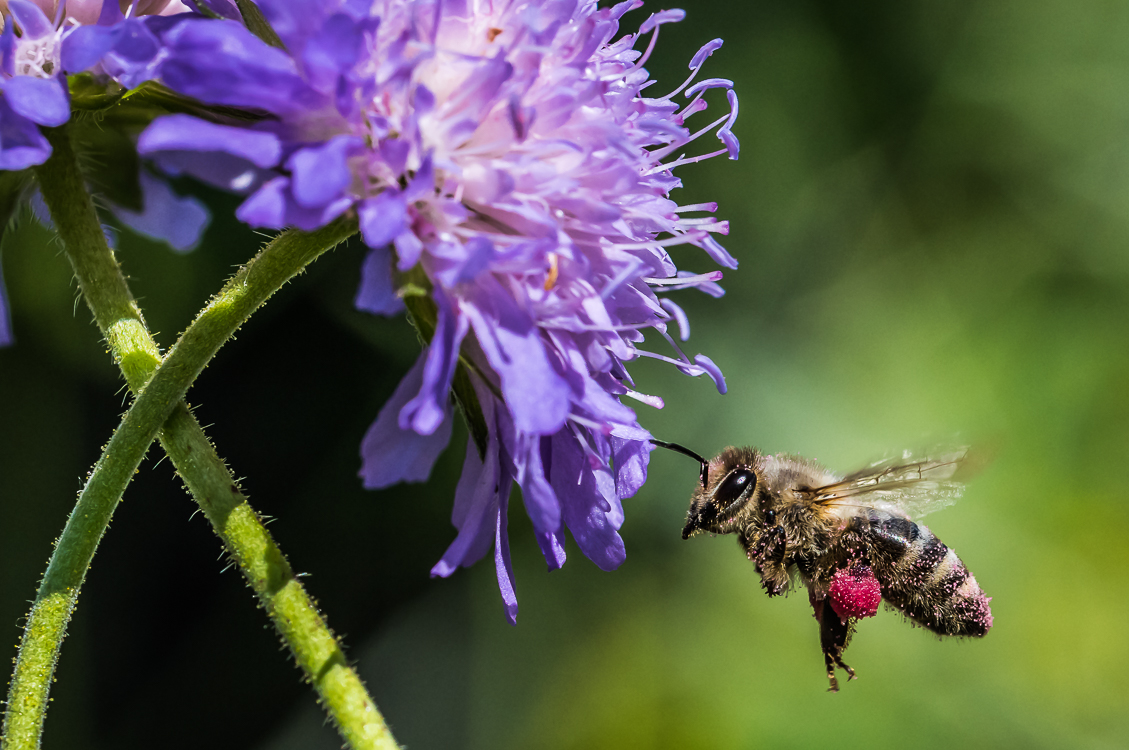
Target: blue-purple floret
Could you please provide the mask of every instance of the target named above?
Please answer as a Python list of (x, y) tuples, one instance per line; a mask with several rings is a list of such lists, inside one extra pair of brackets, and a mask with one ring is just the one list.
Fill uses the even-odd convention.
[[(657, 294), (691, 287), (718, 297), (721, 272), (680, 272), (665, 248), (692, 244), (721, 266), (734, 269), (736, 262), (711, 235), (728, 233), (728, 224), (711, 216), (715, 203), (680, 207), (666, 196), (682, 183), (670, 171), (679, 165), (723, 154), (736, 159), (739, 146), (731, 130), (737, 108), (731, 82), (715, 78), (692, 84), (700, 67), (721, 41), (710, 42), (693, 58), (691, 77), (673, 92), (651, 98), (645, 63), (662, 24), (682, 19), (681, 10), (653, 14), (636, 33), (617, 37), (622, 14), (642, 4), (635, 0), (600, 9), (594, 1), (558, 2), (487, 0), (260, 0), (260, 6), (287, 50), (269, 47), (235, 22), (192, 19), (160, 28), (162, 83), (207, 103), (251, 107), (267, 116), (251, 127), (226, 126), (178, 114), (158, 120), (143, 134), (138, 148), (163, 167), (247, 196), (237, 215), (254, 226), (313, 229), (354, 211), (368, 251), (356, 306), (381, 315), (400, 312), (396, 274), (422, 269), (438, 316), (433, 338), (363, 439), (361, 476), (368, 488), (424, 479), (451, 432), (450, 388), (459, 361), (466, 364), (489, 432), (484, 453), (471, 440), (451, 517), (458, 536), (431, 573), (444, 577), (493, 551), (507, 616), (514, 622), (517, 610), (506, 529), (507, 502), (515, 481), (550, 569), (564, 564), (566, 527), (583, 553), (605, 571), (624, 561), (622, 502), (645, 482), (651, 437), (622, 396), (660, 407), (662, 400), (636, 392), (625, 363), (642, 356), (664, 359), (689, 375), (708, 375), (724, 393), (723, 374), (706, 356), (687, 357), (666, 329), (674, 323), (685, 341), (690, 325), (678, 304)], [(706, 107), (704, 93), (724, 89), (730, 112), (691, 131), (684, 121)], [(710, 131), (722, 142), (718, 152), (683, 157), (686, 145)], [(646, 330), (672, 350), (670, 357), (643, 348)]]
[(154, 77), (159, 48), (158, 38), (149, 26), (168, 24), (176, 17), (150, 17), (125, 18), (117, 2), (105, 2), (96, 24), (76, 26), (65, 18), (66, 4), (60, 1), (56, 18), (49, 19), (39, 6), (27, 0), (9, 0), (3, 31), (0, 38), (0, 170), (20, 170), (43, 163), (50, 155), (52, 149), (38, 127), (58, 127), (70, 119), (70, 101), (66, 75), (94, 69), (130, 88)]
[[(125, 17), (117, 2), (104, 2), (95, 24), (79, 25), (69, 16), (66, 2), (59, 2), (56, 17), (48, 18), (38, 5), (27, 0), (8, 0), (0, 40), (0, 171), (19, 171), (45, 163), (53, 151), (40, 127), (59, 127), (70, 119), (70, 98), (66, 75), (88, 71), (117, 81), (128, 88), (155, 77), (160, 48), (157, 31), (178, 23), (183, 18), (149, 16)], [(123, 222), (140, 232), (169, 243), (180, 252), (195, 246), (208, 222), (207, 210), (196, 199), (179, 197), (153, 175), (140, 174), (144, 208), (140, 213), (116, 206), (110, 206)], [(14, 341), (5, 289), (0, 275), (0, 348)], [(168, 4), (159, 2), (140, 9), (139, 14), (162, 9)]]
[[(42, 163), (50, 156), (51, 148), (38, 126), (57, 127), (69, 119), (70, 109), (68, 89), (64, 72), (52, 63), (50, 51), (57, 43), (56, 27), (37, 6), (26, 0), (11, 0), (8, 4), (9, 18), (0, 36), (0, 105), (0, 170), (19, 170)], [(22, 34), (17, 37), (17, 26)]]

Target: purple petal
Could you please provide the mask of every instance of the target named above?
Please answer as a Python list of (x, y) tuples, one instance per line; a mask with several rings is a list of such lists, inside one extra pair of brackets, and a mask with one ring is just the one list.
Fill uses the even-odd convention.
[(342, 197), (321, 208), (305, 208), (297, 203), (290, 189), (290, 178), (280, 177), (267, 182), (246, 200), (236, 211), (236, 217), (249, 225), (278, 229), (288, 226), (293, 226), (305, 231), (311, 231), (327, 224), (345, 212), (352, 204), (352, 198)]
[(397, 268), (402, 271), (406, 271), (415, 266), (423, 252), (423, 244), (411, 230), (406, 229), (396, 236), (394, 243), (398, 259)]
[(497, 578), (505, 609), (505, 616), (511, 625), (516, 625), (518, 606), (514, 585), (511, 558), (508, 538), (507, 523), (508, 497), (500, 497), (496, 518), (495, 559)]
[(695, 274), (685, 271), (678, 271), (677, 277), (688, 279), (687, 287), (694, 287), (711, 297), (719, 298), (725, 295), (725, 291), (716, 281), (721, 280), (723, 276), (722, 272), (718, 271), (711, 274)]
[(467, 319), (456, 310), (446, 296), (434, 289), (433, 295), (438, 311), (436, 329), (427, 350), (422, 382), (418, 395), (403, 406), (398, 417), (401, 429), (411, 429), (422, 434), (429, 434), (447, 418), (450, 388), (458, 361), (460, 347), (468, 329)]
[(306, 38), (320, 28), (322, 20), (336, 3), (327, 3), (322, 0), (258, 0), (258, 4), (272, 27), (289, 49), (300, 50)]
[(287, 201), (289, 178), (283, 177), (278, 177), (269, 181), (263, 185), (236, 209), (236, 216), (239, 220), (252, 226), (280, 229), (286, 225)]
[(620, 401), (617, 395), (625, 392), (619, 380), (603, 374), (593, 377), (588, 374), (590, 363), (589, 354), (581, 349), (571, 338), (556, 333), (548, 334), (552, 346), (565, 361), (564, 376), (572, 390), (573, 412), (601, 424), (606, 431), (626, 437), (626, 431), (639, 430), (634, 411)]
[(68, 121), (70, 113), (69, 95), (64, 79), (57, 77), (43, 79), (23, 75), (4, 80), (3, 93), (13, 111), (33, 122), (50, 127), (57, 127)]
[(120, 33), (116, 38), (113, 49), (116, 56), (124, 63), (133, 65), (153, 60), (161, 50), (161, 43), (145, 23), (137, 19), (131, 18), (119, 23)]
[(14, 58), (15, 48), (17, 41), (14, 29), (14, 24), (5, 24), (3, 29), (0, 33), (0, 73), (10, 76), (15, 75)]
[(509, 292), (491, 277), (486, 277), (468, 297), (464, 309), (471, 322), (479, 342), (491, 365), (500, 377), (503, 395), (518, 431), (539, 434), (553, 434), (563, 425), (569, 410), (569, 386), (550, 364), (540, 332), (526, 312), (519, 307)]
[(428, 264), (429, 275), (437, 279), (446, 288), (450, 289), (461, 283), (474, 280), (478, 275), (490, 267), (496, 255), (494, 244), (487, 237), (475, 236), (464, 243), (455, 240), (435, 242), (429, 249), (429, 255), (432, 262)]
[(702, 354), (697, 354), (694, 359), (695, 363), (704, 369), (706, 373), (714, 382), (720, 394), (726, 394), (727, 388), (724, 376), (719, 367), (708, 357)]
[[(468, 567), (482, 558), (495, 540), (495, 519), (498, 497), (502, 490), (498, 483), (499, 471), (496, 437), (492, 437), (492, 442), (488, 448), (485, 462), (480, 461), (473, 439), (468, 442), (465, 462), (456, 491), (451, 523), (460, 531), (440, 560), (431, 570), (431, 577), (448, 577), (460, 566)], [(511, 484), (507, 482), (503, 492), (508, 496)]]
[[(512, 457), (516, 479), (522, 491), (523, 503), (537, 533), (543, 535), (560, 533), (561, 525), (561, 508), (552, 485), (549, 481), (541, 449), (543, 439), (539, 436), (520, 436), (512, 433), (512, 425), (503, 430), (503, 443)], [(543, 544), (542, 548), (550, 568), (556, 563), (557, 553), (550, 544), (548, 551)]]
[(281, 142), (276, 134), (213, 123), (183, 114), (174, 114), (157, 119), (143, 132), (138, 141), (138, 152), (144, 156), (166, 151), (188, 151), (221, 152), (241, 159), (263, 168), (277, 166), (282, 151)]
[(709, 78), (698, 82), (687, 88), (683, 94), (686, 98), (690, 98), (701, 91), (716, 88), (724, 88), (728, 90), (733, 89), (734, 85), (733, 81), (728, 79), (714, 78)]
[(8, 346), (14, 341), (14, 337), (11, 325), (10, 311), (7, 300), (2, 269), (0, 267), (0, 348)]
[(258, 190), (261, 186), (274, 177), (277, 173), (259, 168), (244, 160), (221, 153), (200, 153), (188, 151), (179, 152), (157, 152), (150, 157), (158, 166), (161, 172), (170, 176), (190, 175), (204, 183), (241, 195), (246, 195)]
[(97, 22), (101, 26), (110, 26), (119, 23), (124, 20), (124, 15), (118, 3), (107, 2), (103, 2)]
[(38, 6), (27, 0), (10, 0), (7, 4), (8, 9), (22, 33), (23, 38), (32, 39), (38, 39), (54, 33), (55, 29), (50, 20)]
[(85, 25), (74, 28), (63, 40), (61, 51), (61, 64), (66, 72), (73, 73), (84, 71), (94, 66), (113, 47), (121, 33), (121, 28), (92, 25)]
[(363, 40), (363, 27), (347, 15), (338, 12), (326, 20), (319, 30), (308, 42), (301, 54), (305, 71), (316, 87), (328, 87), (341, 75), (349, 71), (356, 62), (362, 48)]
[[(468, 440), (463, 470), (456, 491), (451, 523), (460, 531), (442, 558), (432, 569), (431, 576), (449, 576), (459, 565), (468, 566), (482, 558), (499, 537), (497, 531), (498, 509), (506, 506), (513, 482), (502, 457), (496, 420), (491, 400), (484, 398), (482, 403), (483, 415), (490, 428), (484, 460), (480, 460), (475, 441)], [(502, 560), (508, 562), (508, 547)]]
[(282, 51), (270, 46), (233, 21), (208, 19), (189, 19), (179, 24), (166, 35), (166, 57), (160, 68), (161, 80), (172, 89), (207, 103), (259, 108), (278, 114), (298, 111), (318, 101), (318, 95), (303, 82), (291, 57)]
[(704, 63), (705, 59), (712, 55), (715, 51), (721, 48), (723, 44), (723, 40), (719, 38), (712, 40), (701, 47), (693, 57), (689, 65), (689, 69), (693, 70), (699, 67)]
[(563, 527), (556, 531), (549, 533), (535, 532), (535, 538), (547, 563), (550, 572), (561, 568), (566, 560), (566, 552), (564, 546), (564, 531)]
[(738, 262), (711, 236), (707, 235), (700, 240), (700, 245), (712, 259), (720, 265), (735, 269), (738, 267)]
[(362, 145), (361, 138), (341, 134), (316, 147), (298, 149), (289, 159), (286, 165), (292, 174), (291, 189), (298, 205), (308, 208), (322, 207), (338, 197), (351, 182), (352, 174), (347, 163), (348, 156)]
[(377, 314), (389, 316), (399, 313), (404, 309), (404, 302), (396, 293), (393, 281), (392, 269), (393, 257), (387, 246), (371, 248), (364, 261), (361, 270), (361, 280), (355, 300), (355, 305), (358, 309)]
[(727, 93), (727, 97), (730, 105), (731, 111), (730, 115), (727, 121), (717, 132), (717, 137), (723, 142), (727, 149), (731, 160), (736, 160), (739, 156), (740, 145), (738, 140), (731, 130), (738, 114), (738, 101), (736, 92), (731, 89)]
[(409, 203), (423, 199), (434, 193), (435, 187), (435, 180), (433, 162), (430, 153), (423, 160), (419, 168), (407, 186), (404, 192), (405, 198)]
[(639, 33), (641, 35), (646, 33), (660, 25), (667, 23), (679, 22), (685, 18), (685, 11), (678, 9), (669, 9), (654, 13), (640, 26)]
[(375, 197), (364, 200), (359, 206), (358, 213), (360, 228), (365, 243), (372, 248), (384, 247), (390, 243), (407, 228), (407, 205), (401, 193), (394, 189), (387, 189)]
[(170, 16), (150, 16), (143, 20), (131, 18), (118, 24), (113, 46), (100, 60), (103, 72), (116, 80), (126, 88), (133, 88), (147, 81), (161, 77), (161, 66), (169, 59), (164, 55), (157, 55), (165, 49), (155, 32), (162, 27), (174, 27), (180, 24), (182, 19), (199, 17), (189, 13)]
[(344, 195), (321, 208), (307, 209), (298, 205), (292, 199), (288, 204), (288, 209), (286, 215), (286, 225), (296, 227), (304, 231), (312, 231), (328, 224), (349, 210), (353, 204), (352, 198)]
[(402, 429), (398, 423), (397, 415), (410, 396), (418, 391), (423, 375), (426, 353), (423, 353), (397, 387), (393, 394), (381, 409), (376, 420), (366, 433), (361, 446), (362, 465), (359, 475), (367, 489), (380, 489), (403, 481), (412, 482), (426, 481), (437, 458), (449, 441), (452, 423), (449, 413), (430, 435), (422, 435), (414, 431)]
[(609, 439), (613, 453), (613, 463), (616, 472), (615, 477), (616, 493), (620, 499), (625, 499), (633, 496), (642, 487), (646, 480), (650, 454), (655, 446), (648, 441), (625, 440), (620, 438), (613, 437)]
[(281, 153), (281, 143), (275, 134), (218, 125), (184, 115), (171, 115), (157, 120), (142, 134), (138, 144), (139, 152), (154, 159), (165, 173), (170, 175), (189, 174), (206, 183), (235, 193), (248, 194), (258, 189), (276, 174), (264, 168), (276, 165)]
[(668, 298), (664, 298), (660, 300), (661, 306), (672, 315), (678, 325), (680, 340), (687, 341), (690, 336), (690, 330), (689, 321), (687, 316), (681, 307)]
[(142, 170), (139, 175), (143, 197), (143, 210), (140, 214), (118, 206), (114, 206), (114, 213), (125, 224), (141, 234), (166, 242), (177, 252), (187, 252), (197, 245), (210, 221), (210, 215), (203, 203), (191, 196), (180, 197), (163, 181)]
[(583, 553), (604, 571), (615, 570), (625, 560), (625, 548), (617, 529), (622, 522), (622, 511), (615, 493), (615, 484), (610, 470), (604, 465), (592, 466), (575, 436), (565, 428), (552, 437), (552, 452), (553, 460), (552, 483), (560, 502), (563, 519)]
[(489, 268), (494, 260), (496, 255), (495, 247), (489, 239), (484, 237), (473, 237), (465, 243), (466, 259), (460, 270), (456, 283), (472, 280)]
[(12, 110), (8, 104), (6, 97), (0, 97), (0, 170), (18, 171), (45, 162), (51, 154), (51, 146), (35, 124)]
[(403, 171), (406, 167), (407, 159), (411, 152), (411, 142), (406, 140), (397, 138), (391, 138), (381, 142), (379, 152), (381, 157), (392, 171), (397, 174)]
[(339, 10), (358, 20), (366, 20), (369, 16), (372, 6), (371, 0), (343, 0)]

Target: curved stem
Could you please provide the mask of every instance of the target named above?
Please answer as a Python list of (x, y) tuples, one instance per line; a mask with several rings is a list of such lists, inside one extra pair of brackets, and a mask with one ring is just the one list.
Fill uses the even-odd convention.
[(41, 188), (85, 297), (136, 399), (96, 465), (58, 541), (29, 616), (9, 690), (2, 748), (38, 748), (54, 668), (65, 631), (94, 551), (125, 488), (155, 435), (256, 593), (346, 741), (355, 748), (396, 748), (395, 741), (355, 671), (348, 666), (343, 651), (283, 556), (181, 397), (208, 361), (260, 304), (316, 257), (355, 232), (355, 222), (342, 219), (314, 233), (284, 232), (237, 272), (188, 329), (163, 361), (103, 235), (64, 127), (47, 133), (53, 147), (52, 157), (37, 170)]

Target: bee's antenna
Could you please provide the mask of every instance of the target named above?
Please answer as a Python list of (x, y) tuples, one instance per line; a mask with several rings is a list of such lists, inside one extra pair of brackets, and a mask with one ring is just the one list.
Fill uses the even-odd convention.
[(679, 444), (651, 439), (650, 442), (654, 445), (672, 450), (695, 459), (701, 464), (700, 481), (703, 488), (707, 487), (709, 462), (704, 459), (701, 455)]

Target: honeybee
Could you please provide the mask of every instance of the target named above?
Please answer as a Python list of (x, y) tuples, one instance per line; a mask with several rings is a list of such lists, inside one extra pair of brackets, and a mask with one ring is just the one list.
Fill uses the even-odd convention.
[(857, 674), (841, 659), (858, 620), (874, 615), (882, 600), (918, 624), (942, 636), (984, 636), (993, 624), (988, 598), (957, 555), (914, 518), (955, 501), (963, 487), (953, 476), (969, 457), (965, 448), (920, 460), (908, 456), (884, 460), (841, 478), (813, 461), (787, 454), (768, 455), (751, 448), (728, 447), (710, 462), (678, 444), (651, 441), (700, 461), (699, 486), (694, 491), (682, 539), (701, 533), (734, 534), (761, 578), (762, 585), (770, 597), (785, 594), (797, 577), (806, 586), (820, 631), (820, 640), (832, 693), (838, 691), (837, 666), (853, 680)]

